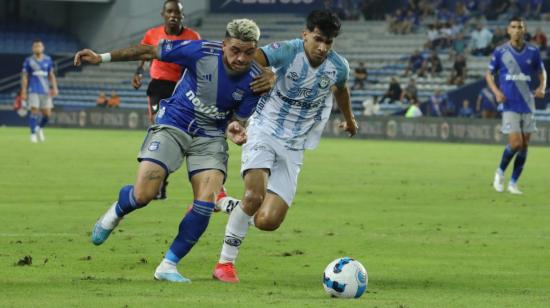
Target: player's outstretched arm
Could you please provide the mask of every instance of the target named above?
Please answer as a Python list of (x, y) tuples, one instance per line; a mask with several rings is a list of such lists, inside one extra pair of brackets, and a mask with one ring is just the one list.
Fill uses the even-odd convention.
[(333, 93), (340, 110), (344, 116), (345, 120), (346, 121), (339, 126), (350, 134), (350, 138), (357, 134), (358, 127), (352, 112), (350, 94), (348, 87), (346, 85), (342, 87), (333, 86)]
[(114, 62), (121, 61), (150, 60), (157, 58), (157, 46), (143, 45), (138, 45), (126, 48), (117, 50), (111, 52), (98, 55), (92, 50), (88, 49), (84, 49), (76, 53), (74, 59), (74, 66), (80, 66), (84, 62), (92, 64), (98, 64), (103, 62), (107, 62), (114, 61)]

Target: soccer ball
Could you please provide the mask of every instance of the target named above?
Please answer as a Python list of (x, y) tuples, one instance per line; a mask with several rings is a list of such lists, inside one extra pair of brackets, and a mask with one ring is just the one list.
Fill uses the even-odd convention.
[(366, 270), (362, 264), (358, 261), (348, 257), (342, 257), (344, 258), (339, 258), (331, 262), (325, 269), (323, 277), (323, 286), (326, 292), (333, 297), (350, 298), (358, 298), (366, 291), (368, 280), (368, 275)]

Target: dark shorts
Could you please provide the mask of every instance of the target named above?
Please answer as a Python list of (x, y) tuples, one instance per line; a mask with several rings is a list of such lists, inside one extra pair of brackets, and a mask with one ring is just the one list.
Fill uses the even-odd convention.
[(149, 105), (148, 107), (150, 115), (154, 115), (158, 112), (160, 100), (171, 97), (175, 87), (177, 83), (175, 82), (163, 80), (152, 79), (150, 83), (146, 92), (149, 98)]

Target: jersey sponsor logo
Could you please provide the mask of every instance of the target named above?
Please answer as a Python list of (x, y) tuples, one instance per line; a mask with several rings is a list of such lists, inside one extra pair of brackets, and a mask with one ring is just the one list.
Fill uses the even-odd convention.
[(40, 77), (44, 77), (48, 76), (48, 73), (46, 71), (40, 70), (36, 70), (38, 71), (33, 71), (32, 75), (35, 76)]
[(327, 75), (323, 75), (320, 79), (318, 85), (321, 89), (323, 89), (327, 88), (330, 83), (330, 79)]
[(518, 74), (506, 74), (505, 76), (505, 80), (508, 81), (526, 81), (530, 82), (531, 81), (531, 77), (522, 73)]
[(240, 89), (236, 89), (235, 92), (232, 93), (232, 98), (237, 101), (242, 101), (242, 100), (244, 96), (244, 90)]
[(204, 74), (203, 76), (202, 74), (202, 79), (204, 80), (208, 80), (210, 83), (212, 80), (212, 74)]
[(286, 103), (290, 105), (298, 107), (311, 108), (315, 108), (319, 106), (324, 100), (324, 97), (315, 101), (304, 101), (296, 100), (289, 98), (281, 93), (282, 92), (278, 91), (276, 93), (279, 98)]
[(291, 72), (287, 74), (287, 78), (293, 81), (298, 81), (300, 77), (299, 77), (298, 73), (294, 72)]
[(311, 97), (313, 95), (312, 93), (312, 89), (308, 88), (299, 88), (297, 91), (299, 96), (300, 95), (301, 95), (307, 98)]
[(228, 111), (224, 112), (217, 110), (219, 109), (215, 106), (210, 106), (204, 105), (192, 90), (189, 90), (186, 94), (186, 96), (189, 100), (194, 106), (195, 107), (195, 111), (197, 111), (212, 117), (213, 118), (221, 120), (225, 119), (229, 114), (230, 112)]

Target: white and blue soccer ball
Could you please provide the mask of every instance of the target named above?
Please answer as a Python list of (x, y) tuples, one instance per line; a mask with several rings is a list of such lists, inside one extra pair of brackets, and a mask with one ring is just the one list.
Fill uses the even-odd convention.
[(368, 280), (368, 275), (364, 266), (358, 261), (348, 257), (342, 257), (344, 258), (339, 258), (331, 262), (325, 269), (323, 277), (323, 286), (326, 292), (333, 297), (348, 298), (358, 298), (366, 291)]

